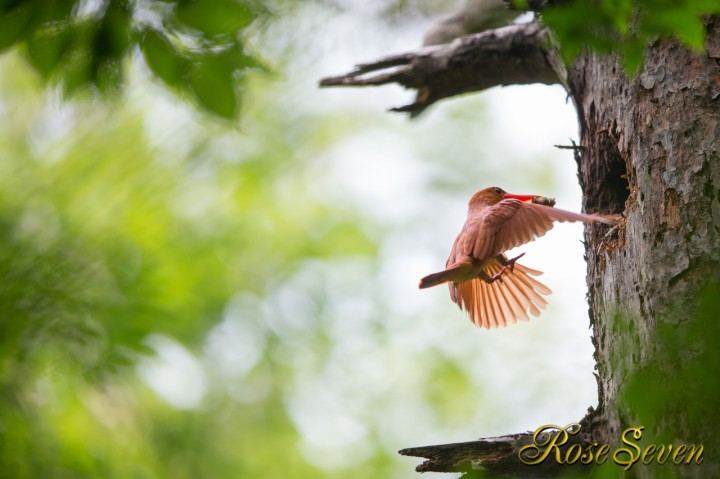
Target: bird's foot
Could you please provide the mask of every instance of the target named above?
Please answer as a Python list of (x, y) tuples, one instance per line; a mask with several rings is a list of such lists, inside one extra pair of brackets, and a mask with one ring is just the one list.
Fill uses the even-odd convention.
[(501, 273), (506, 269), (504, 268), (510, 267), (510, 271), (514, 271), (514, 266), (516, 261), (525, 255), (525, 253), (524, 252), (513, 258), (508, 260)]
[(485, 281), (489, 283), (491, 285), (494, 281), (499, 280), (502, 282), (502, 276), (506, 270), (507, 266), (503, 266), (501, 270), (497, 273), (489, 278), (490, 279)]
[(487, 278), (488, 279), (483, 278), (486, 282), (491, 283), (499, 279), (502, 283), (502, 277), (505, 273), (508, 267), (512, 273), (514, 270), (514, 266), (516, 261), (525, 255), (525, 253), (521, 253), (521, 254), (509, 260), (506, 260), (502, 257), (497, 259), (501, 259), (502, 268), (499, 272), (492, 276)]

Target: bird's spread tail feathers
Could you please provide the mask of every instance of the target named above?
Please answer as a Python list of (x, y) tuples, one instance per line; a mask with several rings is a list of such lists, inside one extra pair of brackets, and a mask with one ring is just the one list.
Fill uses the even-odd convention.
[[(541, 272), (516, 263), (512, 270), (508, 268), (502, 275), (502, 281), (496, 281), (488, 283), (479, 278), (459, 283), (449, 283), (451, 296), (461, 309), (467, 310), (471, 319), (477, 326), (487, 328), (505, 326), (509, 323), (515, 323), (519, 319), (525, 321), (529, 320), (528, 312), (535, 316), (539, 316), (540, 310), (545, 308), (547, 303), (541, 295), (551, 294), (551, 290), (531, 276), (539, 276)], [(486, 266), (486, 271), (491, 277), (502, 269), (502, 265), (496, 260), (491, 260)]]

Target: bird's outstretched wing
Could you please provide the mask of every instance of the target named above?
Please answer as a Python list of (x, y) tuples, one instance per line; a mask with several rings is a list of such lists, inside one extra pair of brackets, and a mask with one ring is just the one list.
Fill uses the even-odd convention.
[[(479, 278), (474, 279), (460, 283), (449, 283), (451, 298), (461, 308), (468, 312), (473, 323), (480, 327), (493, 328), (517, 322), (517, 320), (529, 321), (528, 312), (535, 316), (539, 316), (540, 310), (545, 308), (547, 303), (541, 295), (548, 295), (552, 292), (549, 288), (532, 277), (543, 273), (516, 263), (513, 270), (508, 269), (503, 273), (502, 281), (498, 280), (488, 283)], [(496, 260), (492, 260), (487, 263), (486, 272), (491, 276), (497, 273), (502, 269), (502, 265)]]
[(456, 257), (469, 256), (480, 259), (491, 258), (498, 254), (531, 241), (543, 235), (553, 227), (554, 222), (600, 222), (608, 224), (614, 224), (613, 218), (603, 216), (577, 213), (539, 204), (523, 202), (515, 199), (504, 199), (498, 203), (485, 209), (474, 218), (468, 218), (466, 225), (471, 227), (465, 227), (454, 249)]

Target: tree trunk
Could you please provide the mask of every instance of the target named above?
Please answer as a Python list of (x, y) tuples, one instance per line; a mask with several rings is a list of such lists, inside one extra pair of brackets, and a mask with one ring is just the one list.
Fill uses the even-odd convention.
[[(586, 228), (589, 291), (599, 383), (599, 408), (594, 435), (599, 442), (618, 443), (624, 428), (644, 425), (649, 444), (661, 438), (678, 443), (704, 443), (707, 454), (702, 469), (679, 469), (683, 476), (718, 477), (718, 415), (713, 406), (718, 405), (717, 382), (720, 378), (717, 357), (711, 352), (718, 349), (717, 325), (704, 325), (697, 304), (698, 293), (718, 279), (720, 269), (720, 20), (708, 20), (708, 52), (697, 54), (673, 41), (660, 41), (648, 49), (642, 74), (628, 78), (618, 58), (588, 54), (575, 63), (569, 74), (569, 89), (577, 107), (581, 132), (582, 157), (578, 164), (585, 211), (624, 212), (624, 221), (605, 239), (596, 228)], [(694, 367), (706, 368), (703, 376), (696, 381)], [(638, 468), (639, 475), (652, 475), (653, 468)], [(699, 412), (691, 408), (700, 406), (706, 420), (695, 419)]]

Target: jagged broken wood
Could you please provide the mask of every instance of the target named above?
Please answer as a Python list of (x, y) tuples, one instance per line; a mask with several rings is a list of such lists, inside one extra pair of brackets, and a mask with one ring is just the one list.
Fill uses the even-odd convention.
[(524, 433), (477, 440), (468, 442), (408, 448), (398, 451), (401, 455), (426, 458), (426, 460), (416, 468), (416, 472), (469, 472), (482, 469), (500, 472), (506, 469), (514, 469), (520, 466), (528, 470), (516, 457), (521, 446), (532, 443), (532, 433)]
[[(398, 451), (401, 455), (426, 458), (424, 462), (416, 467), (416, 472), (464, 472), (463, 478), (484, 477), (516, 477), (529, 478), (557, 477), (563, 466), (556, 461), (554, 456), (536, 465), (528, 465), (519, 460), (519, 454), (522, 447), (536, 442), (540, 444), (546, 443), (552, 431), (540, 433), (535, 439), (533, 432), (522, 433), (481, 439), (468, 442), (408, 448)], [(557, 447), (563, 455), (571, 445), (578, 444), (585, 448), (593, 441), (591, 432), (582, 428), (592, 427), (596, 412), (591, 408), (588, 416), (581, 421), (581, 427), (576, 435), (569, 435), (566, 443)], [(577, 462), (573, 467), (576, 473), (589, 466)], [(526, 459), (531, 457), (525, 454)]]
[[(339, 86), (373, 86), (396, 83), (418, 91), (415, 103), (390, 109), (416, 116), (438, 100), (469, 92), (478, 91), (497, 86), (538, 83), (545, 84), (564, 83), (562, 72), (556, 73), (559, 66), (549, 31), (539, 23), (529, 22), (486, 31), (460, 38), (449, 44), (427, 47), (417, 51), (389, 56), (373, 62), (358, 65), (355, 70), (344, 75), (325, 78), (320, 81), (320, 87)], [(373, 75), (367, 75), (374, 72), (380, 72)]]

